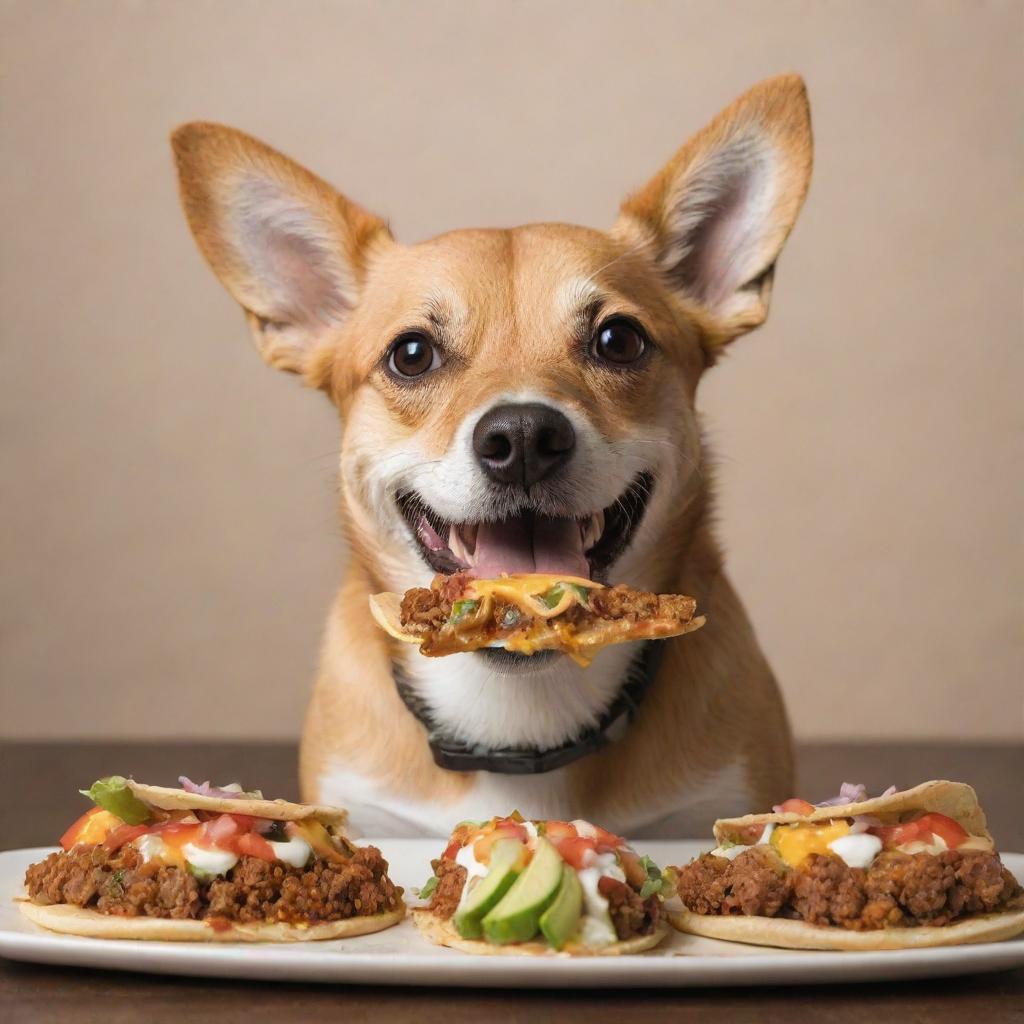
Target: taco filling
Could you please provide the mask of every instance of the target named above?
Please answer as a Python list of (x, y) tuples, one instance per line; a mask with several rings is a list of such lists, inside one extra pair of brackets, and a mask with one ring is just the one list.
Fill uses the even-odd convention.
[[(869, 801), (863, 786), (844, 785), (841, 797), (815, 805), (797, 798), (776, 807), (773, 814), (721, 820), (715, 824), (716, 848), (683, 867), (669, 870), (676, 894), (688, 912), (682, 921), (684, 931), (700, 931), (700, 917), (771, 918), (784, 928), (765, 931), (765, 939), (786, 937), (785, 922), (852, 931), (940, 928), (990, 915), (1024, 910), (1024, 890), (1002, 864), (970, 786), (935, 781), (902, 793), (889, 792)], [(721, 928), (715, 937), (731, 937)]]
[(39, 908), (66, 905), (120, 918), (156, 918), (207, 923), (216, 930), (230, 929), (234, 924), (291, 925), (307, 930), (314, 925), (401, 911), (401, 892), (387, 876), (388, 865), (375, 847), (357, 848), (341, 834), (345, 811), (262, 799), (259, 793), (244, 793), (238, 785), (221, 788), (194, 784), (182, 776), (182, 790), (144, 786), (118, 776), (100, 780), (84, 793), (96, 804), (72, 825), (60, 839), (61, 850), (28, 868), (25, 880), (29, 901)]
[(379, 624), (396, 638), (419, 645), (421, 653), (435, 657), (484, 648), (502, 648), (513, 653), (530, 655), (543, 650), (563, 651), (585, 666), (603, 646), (633, 640), (666, 638), (695, 630), (705, 623), (703, 617), (695, 617), (696, 601), (687, 596), (636, 591), (624, 585), (608, 587), (587, 578), (531, 573), (482, 580), (462, 570), (451, 575), (436, 575), (429, 588), (414, 588), (403, 595), (381, 594), (371, 597), (371, 608)]
[(430, 905), (413, 913), (420, 928), (433, 940), (472, 952), (531, 950), (577, 953), (611, 952), (651, 948), (665, 935), (660, 913), (661, 871), (648, 858), (639, 856), (623, 839), (585, 821), (527, 821), (516, 813), (509, 817), (459, 824), (440, 858), (432, 862), (434, 873), (420, 894)]

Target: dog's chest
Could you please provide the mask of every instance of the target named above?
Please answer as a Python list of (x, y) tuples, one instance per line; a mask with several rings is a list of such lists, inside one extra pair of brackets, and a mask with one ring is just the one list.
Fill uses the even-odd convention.
[[(456, 802), (444, 803), (413, 800), (385, 790), (374, 780), (340, 767), (330, 768), (320, 776), (318, 801), (348, 808), (351, 835), (356, 836), (411, 838), (447, 836), (458, 822), (469, 819), (483, 820), (517, 810), (526, 818), (569, 820), (592, 816), (592, 809), (571, 798), (565, 769), (539, 775), (519, 776), (480, 773), (472, 789)], [(739, 761), (674, 793), (662, 793), (657, 802), (616, 815), (605, 814), (597, 823), (617, 833), (638, 837), (695, 837), (707, 832), (710, 821), (719, 816), (742, 813), (750, 804), (742, 765)]]

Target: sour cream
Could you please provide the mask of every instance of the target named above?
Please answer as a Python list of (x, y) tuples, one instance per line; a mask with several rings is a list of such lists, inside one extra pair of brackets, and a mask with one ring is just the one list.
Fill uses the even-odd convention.
[(581, 819), (577, 819), (569, 822), (576, 830), (578, 836), (585, 838), (597, 838), (597, 831), (593, 824)]
[(162, 860), (165, 852), (165, 845), (162, 839), (157, 835), (150, 833), (140, 836), (133, 844), (137, 849), (142, 857), (143, 862), (147, 863), (153, 859)]
[(460, 848), (455, 858), (456, 863), (467, 870), (467, 890), (469, 881), (475, 878), (483, 878), (488, 872), (488, 866), (477, 860), (474, 851), (474, 844), (468, 844)]
[(286, 842), (274, 841), (268, 841), (277, 859), (296, 868), (304, 867), (308, 861), (312, 851), (311, 847), (305, 840), (298, 836), (293, 836)]
[(186, 860), (199, 871), (213, 875), (223, 875), (233, 868), (239, 859), (237, 855), (226, 850), (202, 848), (192, 843), (185, 843), (182, 848), (182, 852)]
[(850, 868), (867, 868), (873, 861), (882, 848), (882, 841), (876, 836), (866, 833), (845, 834), (828, 843), (828, 848), (845, 862)]
[(580, 938), (584, 944), (595, 948), (608, 945), (616, 941), (617, 936), (609, 914), (608, 901), (597, 889), (601, 877), (609, 877), (625, 882), (625, 876), (613, 853), (597, 855), (588, 850), (589, 856), (585, 856), (585, 867), (577, 872), (584, 896), (584, 913), (580, 928)]

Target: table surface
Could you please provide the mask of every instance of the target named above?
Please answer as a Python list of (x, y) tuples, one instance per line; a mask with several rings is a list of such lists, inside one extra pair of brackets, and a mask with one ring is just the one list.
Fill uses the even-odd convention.
[[(549, 1020), (586, 1019), (588, 1023), (704, 1020), (710, 1015), (731, 1023), (799, 1020), (862, 1023), (865, 1019), (927, 1021), (1024, 1021), (1024, 970), (948, 980), (833, 986), (619, 992), (416, 989), (394, 989), (180, 978), (21, 964), (0, 959), (0, 1019), (6, 1022), (93, 1021), (114, 1024), (145, 1018), (152, 1022), (182, 1018), (251, 1024), (255, 1007), (270, 1020), (316, 1019), (327, 1015), (340, 1020), (405, 1022), (504, 1021), (534, 1024)], [(171, 784), (181, 771), (196, 779), (274, 780), (274, 796), (297, 797), (296, 753), (293, 745), (265, 743), (111, 744), (6, 743), (0, 750), (0, 769), (8, 805), (0, 848), (50, 845), (82, 809), (76, 790), (107, 774), (123, 773), (155, 783)], [(844, 780), (861, 781), (877, 792), (892, 782), (902, 786), (933, 778), (961, 779), (974, 784), (1002, 849), (1024, 852), (1024, 822), (1021, 782), (1024, 777), (1024, 746), (818, 744), (798, 748), (801, 788), (813, 797)]]

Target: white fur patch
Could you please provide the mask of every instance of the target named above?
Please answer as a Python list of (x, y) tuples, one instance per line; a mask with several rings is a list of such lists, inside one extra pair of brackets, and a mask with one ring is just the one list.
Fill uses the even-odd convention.
[[(446, 805), (412, 801), (383, 791), (377, 782), (340, 767), (329, 768), (320, 778), (317, 798), (320, 802), (347, 807), (350, 816), (349, 833), (357, 838), (363, 836), (407, 838), (428, 837), (445, 838), (462, 819), (484, 820), (518, 810), (528, 819), (572, 820), (585, 811), (569, 801), (565, 769), (531, 777), (478, 773), (476, 785), (461, 801)], [(709, 823), (718, 817), (744, 813), (751, 808), (742, 763), (736, 762), (690, 789), (667, 795), (659, 802), (618, 817), (609, 817), (596, 823), (628, 838), (705, 838)]]

